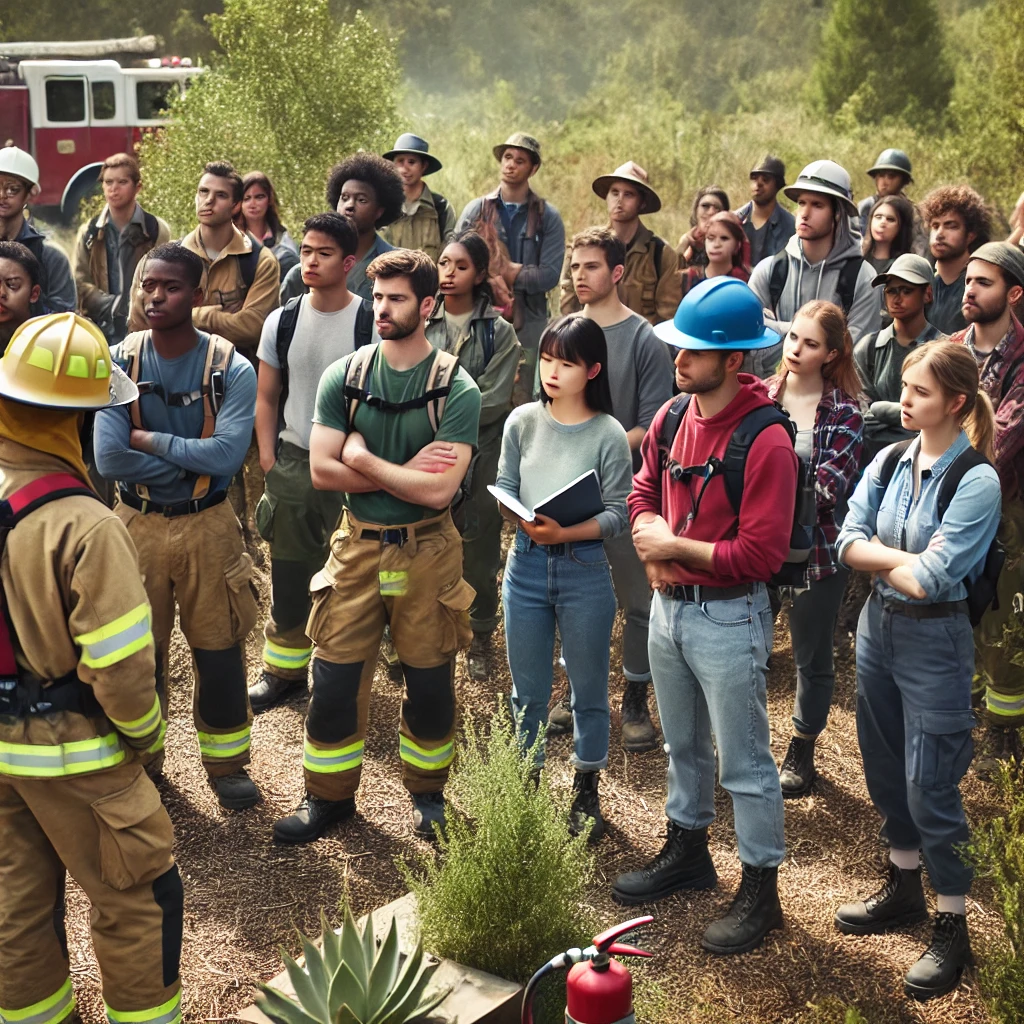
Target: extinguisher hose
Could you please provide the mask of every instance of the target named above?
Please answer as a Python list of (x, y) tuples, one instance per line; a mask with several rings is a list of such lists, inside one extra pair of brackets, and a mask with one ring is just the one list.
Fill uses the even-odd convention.
[(550, 973), (556, 970), (564, 969), (580, 961), (584, 956), (584, 951), (574, 948), (556, 956), (535, 972), (526, 985), (522, 1003), (521, 1024), (533, 1024), (533, 1002), (537, 987), (542, 979)]

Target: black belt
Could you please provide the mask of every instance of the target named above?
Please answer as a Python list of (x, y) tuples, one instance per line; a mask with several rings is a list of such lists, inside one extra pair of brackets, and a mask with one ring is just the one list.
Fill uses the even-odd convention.
[[(409, 527), (394, 527), (390, 528), (370, 529), (360, 529), (358, 540), (374, 540), (383, 545), (393, 544), (401, 547), (409, 540)], [(411, 528), (415, 536), (424, 535), (438, 531), (445, 525), (444, 521), (438, 521), (419, 526), (415, 525)]]
[(61, 712), (70, 712), (90, 716), (101, 714), (102, 710), (94, 695), (92, 688), (81, 682), (76, 673), (71, 673), (45, 686), (42, 681), (34, 678), (0, 678), (0, 716), (9, 716), (17, 718)]
[(603, 542), (599, 540), (568, 542), (546, 545), (537, 543), (531, 539), (531, 545), (541, 549), (550, 556), (563, 556), (570, 552), (574, 547), (590, 544), (602, 544)]
[(967, 601), (942, 602), (929, 604), (912, 604), (901, 600), (882, 598), (883, 610), (918, 620), (950, 617), (960, 614), (968, 615), (969, 611)]
[(729, 587), (720, 587), (701, 585), (689, 585), (674, 584), (665, 586), (659, 591), (663, 596), (671, 600), (693, 603), (730, 600), (748, 596), (751, 592), (751, 585), (746, 584)]
[(219, 504), (225, 500), (227, 491), (219, 491), (205, 497), (172, 504), (160, 504), (141, 498), (134, 492), (121, 488), (119, 492), (119, 497), (122, 502), (144, 514), (159, 514), (169, 518), (198, 513)]

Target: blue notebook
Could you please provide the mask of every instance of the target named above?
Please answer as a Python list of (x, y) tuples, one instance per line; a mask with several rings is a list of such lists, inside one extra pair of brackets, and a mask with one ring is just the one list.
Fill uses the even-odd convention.
[(528, 509), (515, 497), (496, 486), (488, 485), (488, 490), (498, 501), (525, 521), (533, 521), (538, 514), (552, 519), (563, 527), (573, 526), (591, 519), (604, 510), (604, 503), (596, 473), (592, 468), (536, 504), (533, 510)]

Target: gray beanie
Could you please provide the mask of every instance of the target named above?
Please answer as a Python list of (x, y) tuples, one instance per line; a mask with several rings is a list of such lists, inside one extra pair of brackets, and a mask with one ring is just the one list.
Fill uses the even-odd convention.
[(989, 242), (982, 245), (971, 254), (971, 259), (978, 259), (1000, 267), (1020, 285), (1024, 288), (1024, 250), (1019, 246), (1004, 242)]

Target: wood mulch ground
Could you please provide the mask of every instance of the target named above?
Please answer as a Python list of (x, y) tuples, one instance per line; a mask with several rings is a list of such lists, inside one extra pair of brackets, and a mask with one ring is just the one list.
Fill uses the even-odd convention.
[[(321, 906), (333, 920), (346, 893), (357, 916), (400, 896), (404, 890), (396, 863), (428, 848), (412, 836), (409, 799), (400, 783), (397, 732), (401, 692), (380, 666), (376, 677), (357, 818), (310, 847), (282, 848), (270, 841), (273, 822), (293, 809), (302, 794), (301, 748), (304, 701), (297, 698), (256, 718), (251, 773), (266, 799), (258, 808), (242, 813), (220, 810), (202, 770), (191, 718), (191, 661), (182, 637), (176, 633), (171, 675), (173, 687), (163, 797), (176, 827), (176, 848), (186, 893), (185, 939), (182, 965), (186, 1022), (223, 1020), (253, 1001), (257, 984), (281, 971), (280, 945), (297, 954), (296, 927), (316, 934)], [(779, 874), (786, 924), (757, 951), (735, 958), (712, 958), (698, 946), (703, 927), (726, 907), (740, 878), (728, 798), (720, 792), (712, 845), (721, 885), (712, 892), (676, 895), (650, 909), (656, 919), (639, 938), (655, 955), (649, 971), (666, 993), (669, 1008), (658, 1022), (844, 1022), (841, 1006), (855, 1005), (870, 1024), (980, 1024), (988, 1020), (973, 983), (924, 1006), (903, 998), (901, 978), (928, 942), (929, 926), (886, 937), (851, 938), (839, 935), (830, 923), (837, 904), (874, 890), (885, 858), (877, 837), (879, 823), (866, 794), (855, 731), (852, 639), (844, 634), (838, 645), (836, 698), (830, 724), (819, 746), (822, 779), (813, 795), (786, 804), (787, 859)], [(610, 831), (598, 847), (599, 883), (593, 894), (594, 906), (609, 925), (632, 915), (609, 900), (607, 883), (620, 871), (631, 869), (660, 850), (664, 831), (665, 759), (661, 751), (626, 756), (619, 747), (620, 677), (612, 675), (612, 758), (602, 782), (602, 803)], [(99, 976), (89, 937), (89, 904), (73, 885), (69, 891), (68, 928), (76, 990), (86, 1024), (102, 1022)], [(775, 754), (781, 760), (789, 741), (794, 676), (785, 621), (778, 626), (768, 694)], [(469, 681), (460, 660), (457, 683), (463, 715), (483, 724), (510, 685), (500, 633), (492, 680), (482, 686)], [(969, 904), (972, 935), (997, 934), (1001, 925), (984, 884), (977, 886)], [(981, 820), (997, 811), (991, 789), (970, 775), (963, 788), (971, 819)], [(548, 763), (558, 783), (569, 786), (568, 738), (552, 739)], [(258, 630), (248, 640), (249, 681), (258, 678), (261, 637)], [(268, 603), (269, 575), (256, 572), (264, 610)]]

